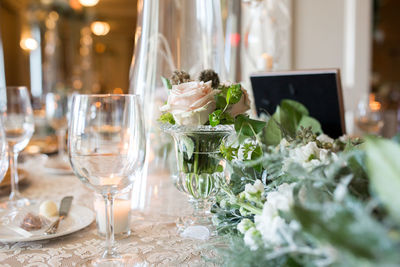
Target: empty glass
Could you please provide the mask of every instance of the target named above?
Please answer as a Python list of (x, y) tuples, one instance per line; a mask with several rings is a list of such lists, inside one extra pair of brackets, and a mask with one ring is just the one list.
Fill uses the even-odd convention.
[(30, 96), (26, 87), (6, 87), (6, 104), (5, 109), (2, 113), (3, 124), (7, 142), (8, 142), (8, 149), (11, 172), (11, 192), (9, 200), (6, 204), (8, 209), (16, 207), (20, 207), (30, 205), (31, 201), (21, 196), (18, 189), (18, 171), (17, 164), (19, 152), (25, 148), (34, 133), (34, 119), (30, 100)]
[[(128, 259), (119, 255), (114, 248), (114, 205), (115, 195), (130, 189), (130, 185), (134, 182), (136, 172), (142, 168), (145, 157), (145, 136), (140, 97), (133, 95), (77, 95), (73, 97), (69, 129), (68, 147), (70, 163), (75, 173), (82, 182), (91, 189), (102, 195), (105, 202), (106, 232), (106, 246), (102, 257), (89, 260), (85, 265), (104, 266), (119, 266), (125, 264)], [(132, 256), (128, 261), (132, 265)]]
[(69, 98), (67, 94), (55, 93), (48, 93), (46, 96), (46, 117), (50, 125), (56, 132), (57, 137), (58, 141), (58, 156), (60, 161), (65, 160), (65, 142), (66, 142), (65, 138), (68, 125), (67, 121), (68, 105), (68, 100)]

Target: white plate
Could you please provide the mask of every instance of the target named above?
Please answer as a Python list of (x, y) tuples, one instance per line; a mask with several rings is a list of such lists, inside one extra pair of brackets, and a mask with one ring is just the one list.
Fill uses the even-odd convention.
[[(0, 242), (8, 243), (15, 242), (22, 242), (43, 240), (50, 239), (70, 234), (80, 230), (90, 225), (95, 219), (95, 215), (93, 211), (88, 208), (82, 206), (76, 205), (72, 205), (71, 209), (67, 217), (61, 222), (58, 230), (56, 234), (50, 235), (45, 235), (44, 232), (46, 230), (46, 226), (42, 229), (30, 232), (34, 235), (29, 237), (25, 237), (14, 232), (10, 230), (4, 231), (0, 231)], [(34, 212), (38, 210), (38, 206), (32, 205), (32, 211)]]

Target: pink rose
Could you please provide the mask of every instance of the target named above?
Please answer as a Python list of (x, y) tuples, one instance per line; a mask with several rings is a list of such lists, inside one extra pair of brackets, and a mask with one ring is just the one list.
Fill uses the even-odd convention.
[(168, 98), (167, 104), (160, 108), (162, 112), (170, 112), (173, 116), (177, 124), (180, 125), (192, 126), (203, 125), (208, 121), (209, 115), (215, 110), (216, 106), (214, 96), (220, 91), (216, 90), (213, 90), (211, 86), (211, 81), (205, 82), (192, 81), (192, 82), (183, 83), (178, 85), (173, 85)]
[(234, 118), (238, 115), (244, 113), (250, 109), (250, 102), (248, 94), (246, 90), (242, 87), (241, 88), (241, 89), (243, 93), (239, 102), (231, 106), (230, 111), (229, 109), (229, 114)]

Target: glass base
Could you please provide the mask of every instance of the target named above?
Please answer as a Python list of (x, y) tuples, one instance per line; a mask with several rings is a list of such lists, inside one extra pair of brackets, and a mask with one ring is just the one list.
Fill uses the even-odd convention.
[[(115, 233), (114, 236), (115, 240), (119, 240), (124, 239), (128, 237), (132, 234), (132, 230), (130, 228), (128, 231), (120, 233)], [(98, 228), (97, 231), (97, 235), (103, 238), (105, 238), (105, 233), (100, 232)]]
[(211, 216), (199, 216), (194, 215), (190, 216), (185, 216), (179, 217), (176, 221), (177, 231), (181, 237), (185, 238), (203, 240), (207, 240), (217, 235), (216, 230), (211, 220)]
[(150, 266), (149, 263), (142, 259), (140, 256), (136, 255), (119, 255), (121, 256), (117, 256), (110, 258), (90, 258), (78, 263), (77, 266), (86, 267), (120, 267), (132, 267), (145, 267)]

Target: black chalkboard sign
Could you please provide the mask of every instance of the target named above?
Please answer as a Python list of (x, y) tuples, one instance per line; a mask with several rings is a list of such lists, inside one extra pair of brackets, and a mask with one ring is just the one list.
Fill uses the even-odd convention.
[(332, 69), (330, 70), (296, 71), (280, 72), (271, 72), (251, 75), (250, 80), (251, 80), (257, 112), (259, 115), (263, 110), (267, 110), (270, 114), (274, 113), (277, 106), (284, 99), (290, 99), (298, 101), (307, 107), (311, 116), (317, 119), (321, 124), (324, 133), (334, 138), (338, 137), (345, 134), (343, 103), (340, 77), (340, 73), (338, 69)]

